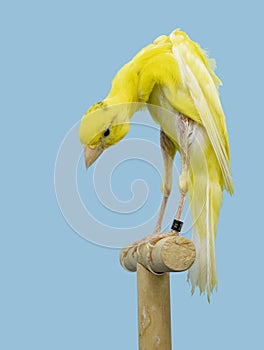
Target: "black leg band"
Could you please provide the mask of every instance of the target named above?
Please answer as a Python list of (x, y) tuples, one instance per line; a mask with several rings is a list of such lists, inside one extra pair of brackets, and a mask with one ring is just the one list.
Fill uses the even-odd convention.
[(179, 232), (181, 231), (183, 224), (183, 222), (179, 220), (176, 220), (176, 218), (173, 222), (172, 226), (171, 227), (172, 230)]

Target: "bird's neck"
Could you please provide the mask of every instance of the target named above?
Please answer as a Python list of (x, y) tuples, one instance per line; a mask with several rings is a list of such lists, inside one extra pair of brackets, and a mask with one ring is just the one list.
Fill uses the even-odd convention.
[(112, 87), (106, 99), (110, 99), (116, 103), (122, 103), (139, 102), (138, 97), (138, 93), (137, 89), (138, 85), (138, 75), (135, 70), (131, 68), (131, 63), (128, 63), (118, 72), (114, 78), (112, 83)]
[[(147, 63), (137, 60), (133, 60), (124, 66), (123, 66), (114, 78), (112, 83), (112, 87), (106, 99), (108, 103), (113, 105), (115, 104), (132, 103), (130, 102), (139, 103), (148, 103), (152, 92), (157, 82), (161, 83), (161, 79), (158, 75), (155, 65), (144, 65)], [(130, 118), (136, 110), (142, 106), (141, 104), (138, 104), (138, 108), (131, 108), (127, 109), (130, 110), (129, 117)]]

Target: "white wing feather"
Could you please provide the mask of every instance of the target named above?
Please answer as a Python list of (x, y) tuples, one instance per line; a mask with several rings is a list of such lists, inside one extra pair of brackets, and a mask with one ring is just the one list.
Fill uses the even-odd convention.
[[(212, 113), (216, 114), (222, 118), (221, 123), (225, 125), (224, 115), (218, 93), (217, 87), (209, 71), (200, 58), (195, 56), (188, 48), (184, 41), (182, 41), (176, 44), (174, 44), (172, 49), (175, 57), (178, 62), (182, 78), (183, 83), (188, 89), (191, 96), (213, 147), (219, 163), (223, 176), (225, 188), (231, 193), (233, 193), (233, 182), (231, 176), (231, 172), (229, 164), (229, 155), (225, 146), (222, 138), (221, 131), (215, 122)], [(176, 37), (173, 33), (172, 43)], [(210, 107), (207, 101), (210, 101)], [(202, 86), (200, 83), (202, 81)]]

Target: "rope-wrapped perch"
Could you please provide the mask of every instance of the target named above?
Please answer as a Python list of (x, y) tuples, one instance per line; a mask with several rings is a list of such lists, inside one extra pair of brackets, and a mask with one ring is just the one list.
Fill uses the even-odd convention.
[(194, 261), (195, 261), (196, 253), (194, 245), (191, 240), (190, 240), (185, 237), (177, 235), (163, 237), (155, 245), (148, 242), (140, 244), (138, 248), (134, 245), (123, 249), (120, 253), (120, 262), (124, 269), (133, 272), (137, 271), (137, 263), (141, 264), (150, 271), (155, 273), (176, 272), (184, 271), (190, 268)]

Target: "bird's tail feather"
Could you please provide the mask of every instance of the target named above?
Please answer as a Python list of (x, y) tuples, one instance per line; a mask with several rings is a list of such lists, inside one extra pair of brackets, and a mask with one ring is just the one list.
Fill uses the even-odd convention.
[[(200, 293), (206, 292), (209, 303), (210, 301), (210, 296), (214, 288), (217, 289), (217, 278), (215, 252), (215, 240), (219, 213), (222, 200), (222, 188), (221, 183), (223, 182), (220, 169), (216, 161), (214, 161), (214, 152), (212, 151), (209, 156), (203, 157), (203, 161), (195, 154), (190, 156), (190, 167), (189, 194), (190, 209), (193, 219), (193, 240), (196, 247), (196, 252), (197, 256), (194, 264), (189, 271), (188, 278), (192, 285), (192, 294), (196, 286), (200, 288)], [(209, 162), (213, 161), (212, 166)]]

